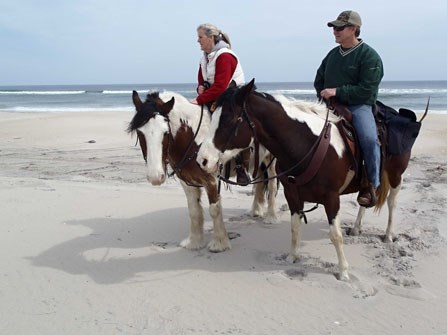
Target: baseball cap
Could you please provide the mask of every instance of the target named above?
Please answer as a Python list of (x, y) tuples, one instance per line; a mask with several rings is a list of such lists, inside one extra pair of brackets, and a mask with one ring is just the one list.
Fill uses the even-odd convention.
[(353, 25), (358, 26), (360, 27), (362, 23), (361, 20), (360, 15), (356, 12), (351, 10), (347, 10), (340, 13), (336, 20), (327, 23), (328, 28), (329, 27), (342, 27), (348, 25)]

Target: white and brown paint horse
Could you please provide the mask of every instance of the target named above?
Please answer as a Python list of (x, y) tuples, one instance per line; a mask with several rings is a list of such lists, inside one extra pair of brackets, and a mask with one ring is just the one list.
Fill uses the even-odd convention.
[[(250, 83), (240, 88), (230, 88), (218, 100), (208, 137), (200, 148), (197, 159), (202, 168), (211, 173), (215, 170), (216, 166), (257, 140), (269, 150), (277, 159), (277, 169), (278, 177), (282, 183), (291, 214), (291, 227), (292, 233), (291, 250), (287, 260), (294, 262), (298, 257), (298, 250), (300, 238), (300, 228), (304, 215), (303, 210), (304, 202), (320, 203), (324, 206), (329, 225), (329, 236), (335, 247), (338, 258), (339, 272), (339, 279), (348, 280), (348, 263), (343, 252), (343, 237), (339, 218), (340, 202), (340, 195), (358, 192), (360, 181), (351, 168), (352, 164), (339, 131), (333, 123), (339, 120), (337, 116), (329, 114), (325, 105), (311, 102), (290, 100), (282, 95), (279, 102), (270, 95), (256, 92), (253, 79)], [(402, 175), (408, 165), (410, 152), (390, 157), (382, 164), (381, 182), (376, 209), (380, 209), (387, 198), (389, 213), (388, 224), (385, 240), (392, 242), (393, 213), (397, 195), (401, 186)], [(313, 173), (309, 173), (313, 158), (320, 147), (314, 144), (327, 141), (326, 151), (321, 156), (321, 163)], [(365, 210), (361, 207), (352, 233), (358, 234)]]
[[(146, 172), (148, 181), (153, 185), (162, 185), (168, 176), (167, 165), (169, 164), (179, 179), (187, 198), (190, 221), (189, 237), (181, 242), (181, 246), (192, 250), (202, 248), (204, 236), (204, 215), (201, 203), (202, 185), (205, 189), (210, 203), (209, 212), (213, 222), (213, 236), (208, 245), (208, 249), (213, 252), (220, 252), (231, 248), (230, 241), (223, 222), (221, 200), (218, 190), (218, 181), (217, 174), (204, 172), (196, 163), (196, 157), (200, 144), (209, 132), (210, 117), (207, 111), (201, 111), (201, 107), (190, 103), (186, 98), (179, 94), (173, 92), (153, 93), (147, 95), (146, 101), (142, 102), (137, 92), (133, 91), (132, 99), (136, 109), (136, 113), (128, 126), (128, 132), (137, 134), (147, 168)], [(277, 187), (276, 181), (271, 180), (268, 184), (268, 211), (264, 218), (265, 222), (273, 223), (277, 221), (275, 202)], [(260, 182), (255, 185), (255, 194), (251, 211), (252, 216), (263, 216), (263, 207), (265, 200), (264, 184)], [(263, 150), (265, 161), (272, 158), (267, 151)], [(271, 174), (274, 174), (274, 163), (269, 168)]]

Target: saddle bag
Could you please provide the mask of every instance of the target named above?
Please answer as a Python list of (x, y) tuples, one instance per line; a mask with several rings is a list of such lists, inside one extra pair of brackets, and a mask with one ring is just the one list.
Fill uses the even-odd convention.
[(387, 128), (387, 152), (392, 155), (399, 155), (410, 151), (419, 133), (421, 127), (421, 123), (417, 121), (415, 113), (408, 109), (400, 108), (398, 112), (392, 108), (383, 104), (379, 101), (376, 102), (377, 108), (377, 116), (383, 120)]

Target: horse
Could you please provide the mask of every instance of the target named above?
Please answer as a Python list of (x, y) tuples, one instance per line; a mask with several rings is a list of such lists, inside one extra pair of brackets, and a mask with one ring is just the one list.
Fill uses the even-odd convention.
[[(208, 172), (214, 171), (218, 165), (254, 142), (258, 141), (277, 158), (276, 172), (279, 179), (284, 188), (284, 193), (291, 213), (291, 250), (286, 261), (295, 262), (298, 258), (298, 250), (300, 239), (300, 228), (302, 221), (307, 219), (303, 210), (304, 202), (313, 202), (324, 206), (329, 226), (329, 236), (336, 249), (339, 270), (338, 279), (349, 280), (348, 265), (343, 248), (343, 236), (340, 223), (340, 195), (359, 192), (360, 181), (352, 169), (352, 164), (340, 132), (334, 124), (340, 120), (340, 116), (330, 113), (324, 103), (295, 100), (291, 100), (283, 96), (274, 97), (268, 94), (255, 91), (254, 80), (242, 87), (227, 89), (217, 102), (217, 107), (211, 123), (211, 130), (201, 147), (196, 160), (203, 169)], [(392, 243), (393, 217), (397, 195), (401, 187), (402, 176), (409, 163), (411, 152), (388, 157), (382, 165), (380, 186), (378, 190), (378, 199), (374, 209), (380, 210), (386, 199), (389, 208), (388, 225), (384, 240)], [(365, 208), (360, 207), (354, 227), (350, 232), (354, 235), (359, 235)]]
[[(209, 131), (210, 115), (199, 106), (191, 103), (183, 96), (174, 92), (155, 92), (148, 94), (145, 103), (141, 100), (137, 92), (133, 90), (132, 99), (136, 112), (127, 129), (128, 133), (136, 133), (147, 168), (146, 173), (147, 180), (153, 185), (158, 186), (164, 183), (169, 175), (166, 168), (169, 164), (178, 178), (186, 195), (190, 221), (189, 236), (180, 243), (182, 247), (192, 250), (197, 250), (204, 246), (203, 238), (204, 234), (204, 215), (201, 203), (202, 187), (206, 190), (209, 202), (209, 213), (213, 222), (213, 233), (212, 238), (207, 247), (212, 252), (221, 252), (231, 248), (230, 241), (223, 222), (221, 198), (219, 192), (219, 184), (217, 175), (204, 172), (196, 163), (196, 157), (199, 146)], [(275, 223), (277, 219), (275, 208), (275, 199), (277, 191), (277, 186), (276, 182), (268, 181), (268, 211), (264, 219), (266, 223)], [(263, 216), (263, 205), (265, 201), (264, 190), (264, 184), (260, 182), (254, 186), (255, 194), (250, 214), (254, 216)], [(271, 155), (263, 148), (263, 157), (264, 161), (272, 159)], [(266, 171), (274, 175), (274, 163)], [(267, 178), (262, 177), (262, 181)]]

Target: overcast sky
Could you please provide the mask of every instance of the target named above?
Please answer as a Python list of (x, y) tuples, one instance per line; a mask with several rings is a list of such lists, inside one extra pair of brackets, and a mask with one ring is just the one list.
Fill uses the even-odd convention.
[(381, 54), (385, 69), (385, 80), (447, 80), (447, 39), (446, 34), (447, 0), (382, 0), (366, 1), (322, 0), (318, 1), (298, 0), (223, 0), (219, 1), (137, 0), (0, 0), (0, 85), (73, 84), (191, 83), (196, 81), (198, 65), (201, 53), (197, 40), (196, 28), (200, 23), (211, 22), (230, 35), (233, 49), (240, 58), (247, 80), (254, 78), (259, 82), (313, 81), (316, 69), (327, 52), (336, 45), (331, 29), (326, 26), (327, 22), (336, 18), (341, 11), (351, 9), (358, 11), (363, 21), (361, 37)]

